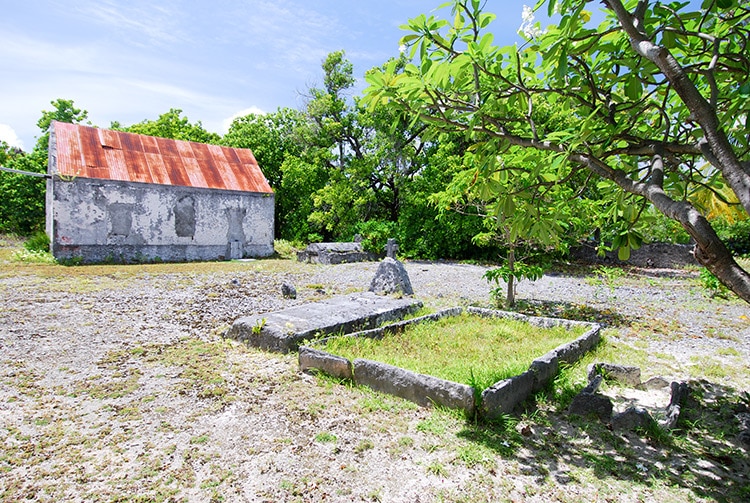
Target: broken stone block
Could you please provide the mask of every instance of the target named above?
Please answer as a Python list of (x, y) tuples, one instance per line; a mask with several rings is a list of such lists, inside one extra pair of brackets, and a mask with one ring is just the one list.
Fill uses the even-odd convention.
[(292, 284), (284, 282), (281, 287), (281, 292), (283, 297), (289, 299), (296, 299), (297, 295), (296, 288)]
[(413, 289), (407, 272), (403, 264), (399, 261), (390, 257), (386, 257), (380, 264), (368, 290), (377, 294), (388, 295), (395, 293), (401, 293), (405, 295), (413, 295)]
[(623, 365), (608, 363), (596, 363), (589, 366), (588, 376), (590, 380), (593, 375), (602, 375), (608, 381), (613, 381), (626, 386), (636, 387), (641, 384), (641, 371), (639, 367), (633, 366)]
[(614, 415), (611, 422), (613, 429), (633, 431), (639, 428), (646, 428), (654, 423), (654, 419), (646, 409), (633, 406), (635, 407), (630, 407), (621, 413)]
[(681, 410), (682, 405), (690, 393), (690, 390), (687, 384), (683, 382), (671, 382), (671, 395), (670, 402), (666, 410), (666, 417), (660, 424), (663, 428), (670, 429), (674, 429), (677, 424)]
[(660, 376), (654, 376), (649, 379), (641, 384), (638, 388), (644, 390), (654, 390), (666, 388), (670, 385), (670, 381)]
[(364, 250), (361, 242), (346, 242), (342, 243), (311, 243), (304, 251), (298, 252), (297, 257), (299, 262), (327, 264), (328, 265), (372, 260), (372, 255)]
[(310, 371), (310, 369), (318, 369), (333, 377), (350, 380), (353, 378), (352, 364), (348, 359), (338, 356), (306, 346), (302, 346), (299, 351), (298, 359), (301, 372)]
[(583, 394), (591, 394), (596, 393), (603, 380), (602, 376), (597, 374), (597, 375), (590, 376), (589, 382), (586, 387), (583, 388), (580, 393)]
[(421, 374), (387, 364), (363, 359), (355, 359), (352, 363), (355, 382), (359, 385), (366, 385), (374, 390), (401, 397), (423, 406), (431, 406), (435, 405), (464, 410), (468, 417), (473, 417), (475, 405), (474, 396), (474, 388), (467, 385), (444, 380), (432, 376)]
[(595, 416), (599, 418), (602, 422), (607, 423), (611, 422), (613, 408), (613, 404), (610, 398), (600, 394), (594, 393), (579, 393), (572, 401), (569, 408), (569, 414), (574, 415), (578, 415), (582, 417)]

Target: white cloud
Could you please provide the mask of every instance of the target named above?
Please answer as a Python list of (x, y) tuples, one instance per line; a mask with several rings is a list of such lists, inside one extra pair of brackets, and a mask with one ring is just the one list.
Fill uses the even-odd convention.
[(236, 118), (243, 117), (250, 114), (263, 115), (267, 113), (256, 106), (251, 106), (251, 107), (241, 110), (235, 113), (230, 117), (227, 118), (222, 121), (222, 129), (221, 134), (226, 134), (229, 130), (232, 123)]
[(98, 22), (112, 30), (129, 34), (128, 38), (134, 45), (171, 44), (184, 40), (185, 36), (180, 27), (180, 9), (167, 4), (157, 5), (153, 2), (143, 2), (133, 1), (123, 2), (116, 0), (106, 0), (79, 4), (77, 10), (86, 19)]
[(23, 150), (24, 146), (21, 140), (18, 136), (15, 130), (10, 126), (6, 124), (0, 124), (0, 140), (5, 141), (9, 146), (13, 147), (17, 147)]

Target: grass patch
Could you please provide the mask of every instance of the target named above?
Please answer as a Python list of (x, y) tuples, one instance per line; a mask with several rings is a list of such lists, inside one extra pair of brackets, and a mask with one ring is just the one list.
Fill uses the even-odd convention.
[(586, 331), (583, 327), (572, 330), (561, 327), (543, 329), (521, 321), (486, 318), (465, 313), (457, 316), (410, 325), (399, 333), (388, 335), (381, 340), (362, 337), (339, 337), (330, 339), (324, 348), (330, 352), (350, 359), (359, 358), (373, 360), (444, 379), (473, 386), (477, 389), (485, 389), (498, 381), (524, 372), (534, 359), (562, 344), (572, 341)]
[(321, 443), (336, 443), (338, 439), (337, 436), (329, 432), (319, 432), (315, 437), (315, 441)]

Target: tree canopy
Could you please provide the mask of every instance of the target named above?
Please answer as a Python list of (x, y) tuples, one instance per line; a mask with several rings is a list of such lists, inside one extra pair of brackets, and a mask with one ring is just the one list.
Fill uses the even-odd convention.
[(203, 143), (218, 143), (221, 137), (218, 134), (207, 131), (203, 126), (201, 122), (191, 123), (187, 117), (183, 117), (181, 109), (172, 108), (167, 112), (162, 114), (155, 120), (144, 120), (138, 123), (125, 127), (118, 122), (114, 122), (110, 125), (111, 129), (152, 136)]
[(478, 0), (454, 0), (443, 5), (450, 8), (450, 16), (423, 15), (409, 21), (403, 41), (411, 62), (404, 66), (393, 61), (386, 68), (369, 71), (366, 101), (372, 109), (384, 105), (404, 111), (438, 131), (460, 132), (476, 143), (475, 183), (487, 185), (493, 199), (509, 201), (514, 194), (501, 179), (527, 176), (537, 187), (551, 186), (575, 179), (582, 185), (574, 203), (594, 194), (602, 204), (596, 218), (621, 225), (613, 245), (627, 250), (640, 244), (638, 224), (648, 204), (679, 223), (695, 241), (695, 257), (741, 298), (750, 301), (750, 275), (739, 266), (690, 196), (700, 187), (720, 194), (727, 186), (746, 213), (750, 210), (750, 167), (747, 161), (750, 144), (747, 126), (750, 103), (750, 60), (748, 56), (750, 9), (734, 0), (704, 0), (697, 10), (687, 3), (609, 0), (603, 2), (604, 20), (594, 27), (587, 0), (545, 0), (536, 5), (552, 16), (559, 15), (558, 23), (544, 27), (533, 21), (533, 11), (526, 10), (523, 23), (524, 45), (497, 47), (491, 29), (495, 15), (484, 10), (485, 3)]
[[(18, 173), (0, 172), (0, 232), (9, 232), (24, 235), (29, 235), (43, 230), (45, 221), (45, 179)], [(80, 123), (88, 118), (88, 111), (75, 107), (73, 100), (57, 99), (50, 102), (52, 110), (43, 110), (37, 125), (42, 131), (32, 152), (27, 153), (11, 147), (0, 141), (0, 163), (7, 168), (33, 173), (46, 173), (48, 156), (49, 128), (53, 121)]]

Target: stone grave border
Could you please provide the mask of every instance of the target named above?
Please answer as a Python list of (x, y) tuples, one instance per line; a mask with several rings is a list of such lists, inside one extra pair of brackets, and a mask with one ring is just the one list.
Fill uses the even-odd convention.
[[(375, 390), (404, 398), (423, 406), (437, 405), (462, 410), (469, 417), (479, 416), (484, 419), (493, 420), (511, 412), (532, 394), (544, 388), (557, 376), (561, 364), (573, 364), (599, 343), (601, 328), (599, 324), (554, 318), (528, 316), (516, 313), (472, 307), (466, 307), (467, 313), (485, 317), (515, 319), (542, 328), (561, 326), (569, 329), (575, 326), (589, 327), (586, 332), (573, 341), (561, 345), (533, 361), (528, 370), (521, 374), (498, 382), (484, 390), (476, 390), (471, 386), (441, 379), (375, 361), (363, 359), (350, 360), (320, 349), (331, 337), (316, 340), (299, 348), (299, 366), (302, 371), (318, 370), (334, 377), (351, 381), (359, 385), (365, 385)], [(332, 337), (360, 337), (381, 338), (390, 333), (394, 333), (409, 325), (461, 314), (465, 308), (456, 307), (419, 317), (394, 323), (381, 327)], [(477, 391), (481, 391), (480, 399), (476, 399)]]

